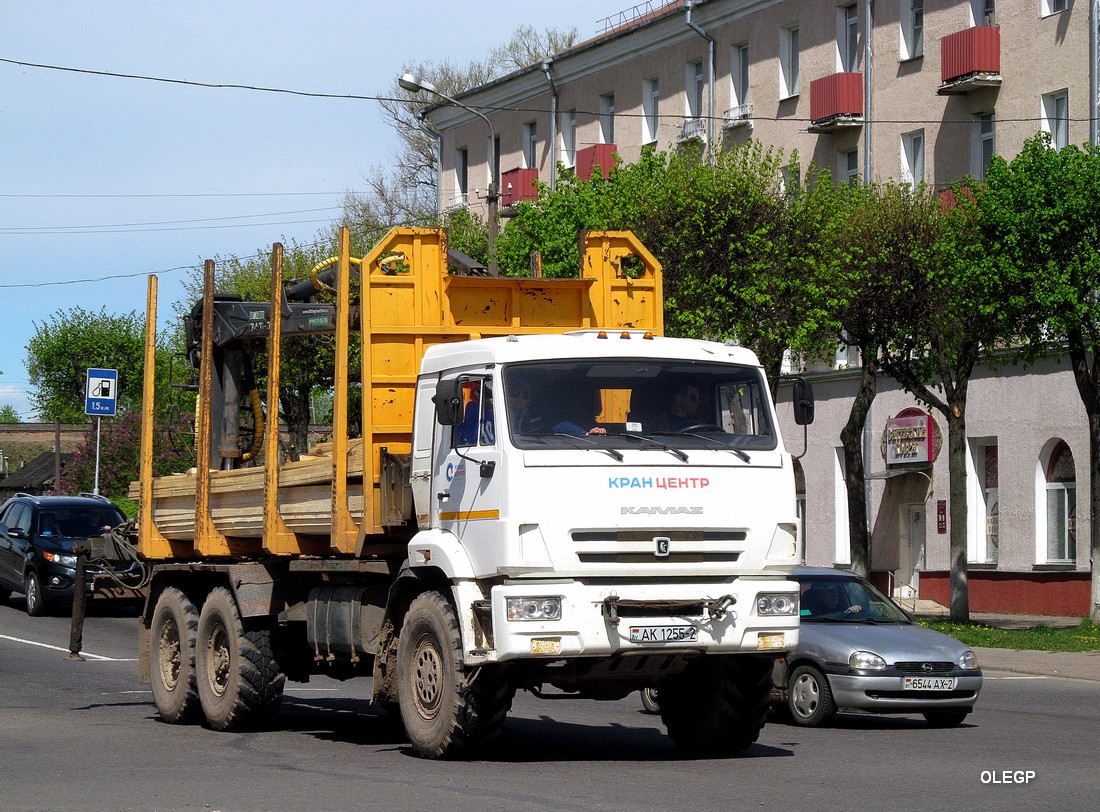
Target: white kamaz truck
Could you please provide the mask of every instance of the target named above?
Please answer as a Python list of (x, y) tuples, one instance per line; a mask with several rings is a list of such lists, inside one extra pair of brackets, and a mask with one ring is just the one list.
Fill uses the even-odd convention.
[[(762, 369), (750, 351), (725, 344), (661, 337), (660, 265), (629, 233), (593, 232), (582, 235), (579, 279), (508, 279), (449, 272), (444, 231), (396, 229), (361, 261), (342, 254), (307, 287), (282, 285), (280, 247), (273, 254), (272, 302), (256, 303), (214, 296), (213, 265), (208, 262), (206, 294), (192, 314), (193, 357), (200, 373), (195, 469), (184, 475), (152, 477), (154, 376), (147, 376), (142, 478), (133, 488), (141, 503), (140, 548), (153, 570), (140, 656), (160, 715), (170, 722), (204, 721), (215, 729), (237, 729), (275, 711), (286, 679), (373, 677), (374, 700), (400, 719), (415, 750), (426, 757), (459, 757), (487, 744), (499, 733), (517, 689), (615, 701), (643, 688), (657, 688), (668, 734), (687, 751), (716, 755), (740, 752), (755, 742), (765, 721), (773, 660), (798, 643), (798, 587), (785, 576), (801, 560), (793, 472)], [(309, 341), (314, 334), (335, 334), (333, 439), (292, 460), (279, 447), (280, 341)], [(798, 423), (812, 419), (812, 400), (801, 389), (794, 402)], [(249, 391), (252, 378), (266, 378), (266, 411)], [(156, 279), (150, 281), (150, 325), (155, 325)], [(249, 367), (266, 354), (266, 375)], [(357, 422), (347, 411), (361, 402)]]

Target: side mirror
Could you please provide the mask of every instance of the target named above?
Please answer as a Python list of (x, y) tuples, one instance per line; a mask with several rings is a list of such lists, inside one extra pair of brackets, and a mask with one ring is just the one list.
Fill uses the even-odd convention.
[(432, 400), (435, 406), (437, 420), (440, 424), (453, 426), (459, 424), (462, 418), (462, 402), (459, 385), (457, 379), (447, 381), (441, 381)]
[(811, 384), (805, 380), (800, 378), (794, 381), (793, 394), (794, 415), (796, 424), (805, 426), (813, 423), (815, 415), (814, 410), (814, 398)]

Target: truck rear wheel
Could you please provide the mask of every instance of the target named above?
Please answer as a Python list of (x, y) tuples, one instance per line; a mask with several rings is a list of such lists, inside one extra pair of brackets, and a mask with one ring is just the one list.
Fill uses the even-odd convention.
[(725, 756), (737, 754), (749, 748), (757, 739), (764, 725), (770, 699), (772, 663), (770, 659), (749, 655), (704, 655), (691, 661), (683, 671), (666, 679), (660, 687), (660, 713), (669, 735), (681, 748), (694, 755)]
[(228, 731), (237, 730), (262, 721), (276, 710), (281, 700), (285, 677), (273, 655), (270, 629), (251, 629), (246, 631), (236, 604), (228, 589), (220, 587), (211, 591), (203, 605), (199, 617), (196, 641), (196, 677), (198, 694), (202, 710), (208, 724), (216, 730)]
[(153, 697), (158, 713), (165, 722), (176, 724), (192, 721), (198, 715), (199, 704), (195, 675), (195, 642), (199, 616), (198, 611), (188, 597), (178, 588), (169, 587), (160, 594), (153, 614), (150, 638), (150, 674)]
[(514, 689), (501, 667), (487, 666), (478, 669), (472, 677), (462, 662), (461, 636), (457, 617), (449, 602), (439, 592), (426, 592), (414, 599), (404, 620), (398, 646), (397, 680), (400, 711), (406, 733), (416, 751), (426, 758), (451, 758), (464, 755), (487, 744), (498, 735), (511, 705)]

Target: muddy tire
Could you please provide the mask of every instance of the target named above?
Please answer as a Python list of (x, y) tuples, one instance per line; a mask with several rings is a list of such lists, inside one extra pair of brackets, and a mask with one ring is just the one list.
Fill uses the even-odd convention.
[(792, 721), (799, 726), (815, 727), (825, 724), (836, 714), (836, 707), (832, 696), (827, 677), (816, 668), (809, 665), (803, 665), (794, 669), (788, 680), (788, 692), (787, 707)]
[(195, 669), (198, 695), (204, 717), (211, 728), (224, 731), (240, 730), (260, 724), (273, 714), (280, 704), (285, 678), (273, 654), (270, 629), (245, 629), (239, 611), (231, 594), (227, 589), (219, 587), (210, 592), (200, 612), (196, 636)]
[(414, 599), (404, 619), (398, 645), (397, 681), (401, 719), (411, 743), (419, 755), (434, 759), (464, 757), (486, 746), (499, 734), (514, 696), (514, 689), (504, 668), (497, 666), (480, 667), (472, 675), (462, 663), (461, 636), (455, 611), (445, 597), (437, 592), (427, 592)]
[(693, 755), (714, 757), (735, 755), (749, 748), (757, 739), (764, 726), (770, 700), (772, 660), (749, 655), (710, 655), (694, 658), (682, 672), (665, 679), (661, 686), (659, 698), (661, 717), (669, 735), (680, 748)]
[(179, 724), (196, 721), (200, 708), (195, 675), (195, 644), (199, 613), (189, 598), (177, 588), (169, 587), (160, 594), (153, 613), (149, 646), (150, 677), (154, 702), (160, 716), (166, 723)]

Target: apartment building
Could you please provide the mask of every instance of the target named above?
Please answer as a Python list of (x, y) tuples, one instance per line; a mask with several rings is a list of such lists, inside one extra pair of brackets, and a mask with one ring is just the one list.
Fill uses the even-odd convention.
[[(900, 180), (943, 188), (967, 175), (981, 178), (994, 153), (1011, 158), (1036, 131), (1049, 132), (1055, 146), (1097, 141), (1097, 2), (1093, 0), (708, 0), (704, 2), (642, 3), (611, 19), (605, 31), (550, 59), (463, 94), (457, 100), (486, 118), (449, 104), (429, 109), (430, 124), (440, 133), (440, 207), (467, 206), (485, 216), (485, 188), (499, 178), (502, 207), (534, 196), (533, 179), (555, 184), (560, 166), (585, 178), (614, 159), (635, 162), (646, 145), (672, 151), (690, 144), (713, 153), (753, 138), (798, 155), (801, 174), (812, 163), (829, 168), (837, 179)], [(1067, 366), (1052, 359), (1025, 371), (1014, 368), (980, 369), (971, 387), (968, 447), (970, 474), (968, 545), (972, 610), (1087, 615), (1090, 603), (1089, 511), (1077, 511), (1077, 491), (1088, 505), (1088, 446), (1085, 414)], [(873, 576), (899, 597), (927, 597), (948, 603), (948, 472), (939, 423), (909, 396), (886, 383), (873, 408), (866, 440)], [(859, 361), (839, 354), (830, 371), (817, 372), (818, 417), (798, 469), (806, 560), (817, 565), (849, 564), (847, 506), (839, 438), (859, 380), (844, 368)], [(900, 425), (921, 435), (903, 457), (887, 453)], [(791, 424), (785, 428), (794, 446), (800, 433)]]

